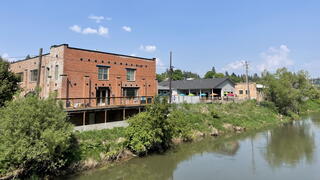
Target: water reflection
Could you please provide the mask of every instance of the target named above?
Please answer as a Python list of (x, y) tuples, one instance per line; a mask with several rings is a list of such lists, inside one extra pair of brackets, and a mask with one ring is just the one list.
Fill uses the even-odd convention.
[[(320, 113), (313, 116), (307, 117), (302, 121), (298, 121), (268, 130), (257, 132), (249, 132), (238, 135), (234, 137), (219, 137), (217, 139), (210, 137), (198, 142), (182, 144), (170, 151), (162, 155), (153, 155), (143, 158), (136, 158), (107, 169), (103, 170), (92, 171), (91, 174), (77, 176), (66, 179), (88, 179), (92, 180), (103, 179), (128, 179), (133, 180), (148, 179), (152, 180), (189, 179), (217, 179), (239, 179), (253, 180), (258, 179), (267, 180), (271, 179), (278, 180), (308, 179), (312, 180), (320, 178), (320, 172), (318, 169), (320, 163), (314, 160), (315, 156), (320, 154), (315, 148), (320, 143), (314, 139), (319, 139), (320, 133)], [(289, 172), (287, 167), (291, 167)]]
[(94, 179), (127, 179), (138, 180), (142, 179), (163, 180), (168, 180), (172, 179), (174, 172), (180, 162), (187, 161), (197, 154), (202, 155), (208, 153), (216, 153), (227, 156), (234, 156), (239, 149), (240, 145), (239, 145), (238, 141), (232, 140), (214, 140), (213, 138), (209, 138), (198, 142), (192, 143), (192, 147), (190, 144), (182, 144), (177, 147), (172, 151), (162, 155), (156, 155), (150, 156), (143, 158), (137, 158), (108, 169), (99, 171), (92, 171), (93, 174), (89, 174), (75, 177), (71, 177), (71, 179), (87, 179), (90, 177)]
[(279, 167), (283, 165), (296, 166), (300, 161), (305, 160), (309, 163), (312, 163), (314, 154), (315, 144), (314, 137), (310, 129), (310, 124), (306, 121), (297, 121), (295, 122), (289, 123), (280, 127), (276, 128), (272, 130), (268, 133), (266, 150), (265, 157), (270, 166), (275, 167)]

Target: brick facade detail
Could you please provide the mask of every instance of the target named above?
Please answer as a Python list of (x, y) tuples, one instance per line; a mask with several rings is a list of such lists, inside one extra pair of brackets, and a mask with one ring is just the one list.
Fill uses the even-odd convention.
[[(135, 88), (137, 96), (155, 96), (157, 92), (156, 69), (156, 62), (154, 58), (150, 59), (96, 51), (70, 47), (66, 44), (52, 46), (50, 49), (50, 53), (43, 55), (40, 79), (40, 85), (41, 89), (40, 96), (44, 98), (48, 97), (51, 92), (56, 92), (59, 98), (93, 98), (99, 96), (97, 94), (101, 88), (108, 89), (108, 96), (113, 97), (120, 97), (124, 96), (124, 89), (129, 88)], [(36, 87), (36, 81), (31, 81), (31, 71), (38, 69), (39, 57), (35, 57), (33, 58), (19, 61), (12, 63), (10, 68), (13, 72), (23, 74), (23, 78), (21, 82), (21, 86), (23, 89), (23, 94), (34, 91)], [(106, 67), (108, 70), (108, 79), (99, 81), (98, 76), (99, 67)], [(127, 80), (127, 69), (134, 69), (134, 80), (130, 81)]]

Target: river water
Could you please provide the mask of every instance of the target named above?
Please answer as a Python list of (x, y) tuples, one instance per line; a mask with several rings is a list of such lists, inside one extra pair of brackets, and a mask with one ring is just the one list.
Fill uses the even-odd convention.
[(110, 168), (91, 171), (77, 176), (70, 177), (67, 179), (78, 180), (96, 180), (104, 179), (121, 180), (125, 179), (134, 180), (217, 180), (302, 180), (320, 180), (320, 114), (313, 114), (300, 120), (273, 128), (262, 130), (259, 132), (249, 132), (230, 137), (223, 137), (215, 138), (209, 137), (197, 142), (182, 144), (163, 154), (159, 155), (153, 155), (143, 158), (135, 158), (126, 162), (116, 165)]

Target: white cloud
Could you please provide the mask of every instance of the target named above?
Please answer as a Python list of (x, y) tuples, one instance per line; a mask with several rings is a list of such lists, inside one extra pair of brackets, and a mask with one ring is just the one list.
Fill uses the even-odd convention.
[(134, 54), (130, 54), (130, 56), (136, 56), (136, 54), (132, 53)]
[(162, 70), (166, 69), (165, 65), (160, 58), (156, 58), (156, 63), (157, 69)]
[(108, 28), (101, 26), (100, 26), (98, 30), (98, 34), (103, 36), (108, 35), (109, 31)]
[(82, 30), (80, 26), (76, 25), (72, 25), (74, 26), (69, 27), (69, 29), (75, 32), (80, 33), (81, 33), (81, 29)]
[(89, 34), (95, 34), (103, 36), (107, 36), (109, 33), (109, 31), (107, 27), (99, 26), (99, 28), (97, 29), (89, 27), (83, 29), (79, 26), (78, 25), (74, 25), (70, 27), (69, 28), (69, 29), (77, 33), (86, 34), (86, 35)]
[(131, 27), (127, 26), (123, 26), (122, 28), (124, 31), (131, 32), (132, 31)]
[(222, 67), (223, 71), (234, 71), (239, 70), (244, 68), (244, 61), (243, 61), (237, 60), (239, 61), (235, 61), (228, 64), (223, 68)]
[(10, 58), (8, 53), (3, 53), (1, 54), (0, 55), (1, 57), (6, 60), (10, 62), (16, 61), (16, 58)]
[(140, 48), (140, 50), (148, 52), (152, 52), (156, 51), (156, 46), (154, 45), (145, 45), (147, 46), (141, 45)]
[(98, 33), (97, 29), (93, 29), (93, 28), (88, 27), (84, 29), (83, 29), (82, 33), (85, 34), (94, 34)]
[(90, 15), (88, 18), (95, 21), (97, 23), (99, 23), (106, 18), (102, 17), (104, 16), (100, 16)]
[(265, 52), (261, 53), (262, 62), (257, 65), (257, 68), (259, 71), (270, 70), (268, 71), (283, 67), (287, 67), (293, 65), (294, 63), (294, 61), (289, 57), (290, 51), (290, 50), (286, 45), (282, 45), (277, 48), (273, 47), (271, 47)]

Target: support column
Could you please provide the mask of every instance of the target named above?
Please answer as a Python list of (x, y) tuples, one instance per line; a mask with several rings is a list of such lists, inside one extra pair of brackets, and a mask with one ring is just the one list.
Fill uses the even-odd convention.
[(139, 109), (139, 114), (141, 112), (141, 108), (139, 106), (138, 111)]
[(211, 89), (211, 92), (212, 104), (214, 100), (213, 92), (213, 89)]
[(123, 109), (123, 120), (125, 120), (126, 119), (125, 114), (126, 114), (125, 109), (124, 107)]
[(84, 110), (83, 115), (83, 127), (85, 125), (86, 117), (86, 112)]
[(109, 110), (105, 110), (105, 117), (104, 121), (106, 124), (107, 120), (107, 111)]

